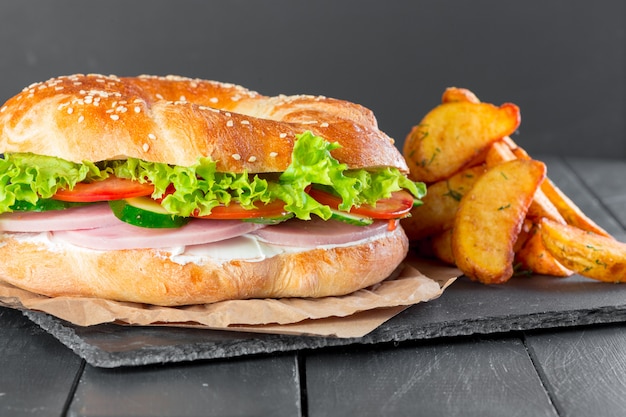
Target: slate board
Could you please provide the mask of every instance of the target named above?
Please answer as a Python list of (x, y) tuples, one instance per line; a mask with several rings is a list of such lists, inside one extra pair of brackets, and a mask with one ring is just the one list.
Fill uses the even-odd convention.
[[(403, 342), (446, 337), (486, 334), (626, 321), (626, 285), (603, 283), (575, 275), (566, 279), (542, 276), (514, 277), (506, 285), (486, 286), (462, 277), (449, 287), (439, 299), (412, 306), (362, 338), (352, 339), (274, 335), (178, 328), (146, 327), (127, 327), (111, 324), (88, 327), (78, 327), (42, 313), (25, 312), (26, 316), (53, 335), (92, 365), (100, 367), (113, 367), (233, 357), (349, 345)], [(599, 161), (541, 155), (538, 159), (548, 163), (550, 177), (584, 212), (621, 241), (626, 241), (626, 227), (623, 203), (626, 199), (622, 180), (626, 174), (626, 165), (623, 160)]]
[(364, 337), (347, 339), (322, 337), (277, 335), (169, 327), (135, 327), (107, 324), (85, 327), (77, 326), (43, 313), (29, 311), (23, 312), (27, 317), (50, 333), (93, 366), (106, 368), (209, 359), (216, 359), (357, 344), (392, 343), (446, 337), (528, 330), (626, 321), (626, 286), (598, 282), (578, 276), (563, 278), (537, 276), (533, 277), (515, 277), (503, 286), (485, 286), (461, 277), (437, 300), (412, 306)]

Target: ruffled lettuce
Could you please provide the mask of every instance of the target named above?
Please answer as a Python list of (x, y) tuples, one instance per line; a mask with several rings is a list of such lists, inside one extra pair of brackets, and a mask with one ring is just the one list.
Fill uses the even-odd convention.
[(77, 183), (83, 181), (89, 182), (101, 180), (111, 175), (154, 184), (153, 198), (162, 199), (162, 205), (172, 214), (188, 216), (194, 213), (207, 216), (215, 206), (235, 203), (250, 209), (260, 202), (267, 203), (279, 199), (286, 203), (285, 209), (301, 219), (309, 219), (312, 214), (328, 219), (331, 215), (330, 208), (319, 203), (306, 193), (306, 189), (313, 184), (324, 187), (342, 198), (340, 209), (344, 210), (364, 204), (374, 205), (377, 200), (388, 197), (395, 191), (406, 189), (418, 200), (426, 194), (425, 184), (410, 181), (396, 168), (387, 167), (374, 170), (361, 169), (351, 170), (331, 156), (331, 151), (340, 146), (306, 131), (298, 137), (293, 150), (291, 163), (284, 173), (270, 175), (258, 174), (217, 172), (215, 162), (208, 158), (200, 158), (196, 164), (185, 167), (145, 161), (133, 158), (116, 161), (74, 163), (57, 158), (30, 154), (7, 154), (0, 161), (0, 212), (8, 212), (16, 202), (23, 201), (33, 204), (39, 199), (51, 198), (59, 188), (71, 188)]

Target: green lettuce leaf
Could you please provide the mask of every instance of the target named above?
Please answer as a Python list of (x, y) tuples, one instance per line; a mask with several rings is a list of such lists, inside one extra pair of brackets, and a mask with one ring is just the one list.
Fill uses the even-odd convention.
[(216, 163), (208, 158), (199, 158), (196, 164), (185, 167), (145, 161), (133, 158), (125, 160), (75, 163), (56, 158), (29, 154), (7, 154), (0, 161), (0, 212), (8, 212), (17, 201), (23, 201), (33, 204), (39, 199), (51, 198), (58, 188), (71, 188), (77, 183), (83, 181), (98, 181), (111, 175), (154, 184), (153, 198), (162, 198), (163, 207), (174, 215), (187, 216), (196, 213), (202, 215), (209, 214), (214, 206), (235, 203), (251, 210), (258, 202), (267, 203), (279, 199), (286, 203), (286, 209), (299, 219), (309, 219), (312, 214), (328, 219), (331, 215), (331, 208), (317, 202), (304, 191), (312, 184), (323, 186), (343, 198), (339, 209), (347, 210), (351, 207), (366, 204), (374, 205), (377, 200), (388, 197), (395, 191), (406, 189), (418, 200), (426, 194), (425, 184), (412, 182), (397, 169), (387, 167), (374, 170), (351, 170), (331, 156), (331, 151), (340, 146), (306, 131), (297, 137), (294, 147), (290, 166), (281, 174), (266, 175), (258, 174), (217, 172)]

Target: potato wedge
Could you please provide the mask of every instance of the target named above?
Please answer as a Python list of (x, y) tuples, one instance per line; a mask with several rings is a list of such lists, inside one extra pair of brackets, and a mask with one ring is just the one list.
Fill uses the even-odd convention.
[[(612, 238), (612, 236), (584, 213), (565, 193), (547, 177), (541, 186), (541, 191), (557, 210), (566, 223), (586, 231), (592, 232), (607, 237)], [(514, 154), (520, 159), (532, 159), (526, 151), (508, 137), (507, 143)], [(558, 220), (551, 217), (554, 220)]]
[(528, 236), (522, 247), (516, 251), (515, 258), (515, 263), (521, 270), (532, 271), (533, 273), (558, 277), (567, 277), (572, 275), (573, 271), (567, 268), (554, 258), (554, 257), (544, 246), (539, 224), (533, 224)]
[(574, 226), (580, 229), (600, 235), (609, 238), (613, 238), (610, 234), (591, 219), (561, 190), (548, 178), (541, 184), (541, 189), (547, 197), (555, 206), (564, 219), (567, 224)]
[(468, 89), (455, 87), (448, 87), (444, 92), (442, 96), (442, 103), (457, 102), (463, 102), (480, 103), (480, 101), (474, 93)]
[(431, 183), (447, 178), (468, 166), (487, 149), (489, 145), (497, 140), (514, 132), (519, 126), (521, 119), (519, 108), (515, 104), (507, 103), (499, 107), (486, 103), (478, 103), (457, 101), (440, 104), (432, 110), (424, 117), (419, 125), (414, 126), (405, 141), (403, 152), (411, 173), (411, 177), (415, 180)]
[[(531, 219), (537, 220), (546, 217), (565, 224), (565, 220), (557, 208), (540, 187), (537, 191), (529, 208), (527, 216)], [(494, 166), (500, 163), (512, 160), (517, 158), (516, 154), (510, 149), (508, 142), (511, 138), (507, 138), (493, 143), (487, 152), (485, 162), (489, 167)], [(530, 159), (529, 157), (519, 159)]]
[(606, 282), (626, 282), (626, 243), (620, 242), (614, 239), (583, 230), (568, 224), (564, 225), (544, 218), (541, 223), (541, 237), (546, 248), (561, 264), (583, 276)]
[(471, 191), (462, 198), (455, 220), (452, 237), (452, 252), (458, 268), (471, 279), (488, 284), (505, 282), (513, 275), (514, 246), (534, 195), (541, 182), (545, 178), (546, 168), (542, 162), (531, 160), (513, 160), (492, 167), (476, 181)]
[(432, 249), (433, 253), (437, 258), (446, 263), (453, 265), (455, 265), (454, 255), (452, 251), (452, 229), (446, 230), (436, 235), (432, 236), (431, 241)]
[(422, 205), (415, 207), (411, 210), (411, 216), (401, 220), (402, 226), (410, 240), (419, 240), (452, 228), (457, 210), (462, 196), (470, 190), (475, 182), (487, 169), (483, 166), (476, 166), (459, 172), (448, 179), (437, 182), (429, 186), (426, 196), (422, 198)]

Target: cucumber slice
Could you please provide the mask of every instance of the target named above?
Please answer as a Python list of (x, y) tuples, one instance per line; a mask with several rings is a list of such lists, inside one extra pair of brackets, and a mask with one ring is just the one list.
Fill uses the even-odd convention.
[(342, 221), (342, 222), (354, 225), (364, 226), (369, 225), (373, 223), (373, 219), (372, 218), (356, 214), (349, 213), (334, 209), (331, 209), (331, 219), (336, 220)]
[(151, 228), (175, 228), (180, 227), (187, 223), (189, 219), (184, 217), (173, 215), (165, 210), (159, 203), (148, 197), (134, 197), (126, 199), (109, 201), (109, 204), (115, 216), (119, 219), (129, 224), (140, 227)]
[(14, 211), (27, 211), (40, 212), (56, 210), (63, 210), (69, 208), (87, 205), (92, 203), (72, 202), (68, 202), (52, 199), (40, 199), (34, 204), (24, 201), (17, 201), (10, 207)]

